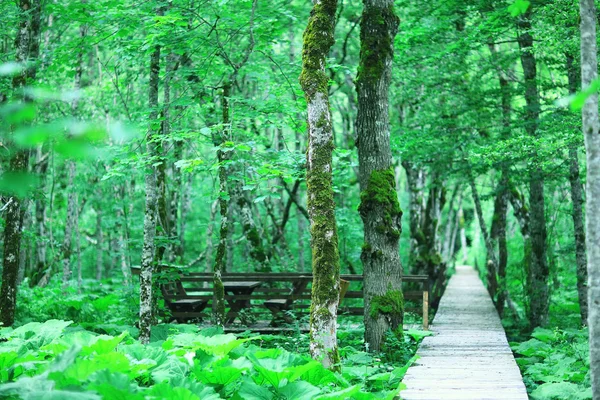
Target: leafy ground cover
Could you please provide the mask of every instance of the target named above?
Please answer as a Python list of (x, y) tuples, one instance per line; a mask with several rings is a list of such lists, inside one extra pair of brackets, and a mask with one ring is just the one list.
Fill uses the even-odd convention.
[(531, 398), (537, 400), (583, 400), (592, 399), (592, 391), (590, 385), (589, 352), (587, 328), (581, 329), (551, 330), (537, 327), (532, 333), (529, 340), (519, 343), (511, 343), (512, 350), (521, 357), (516, 359), (523, 373), (524, 381), (529, 389)]
[[(342, 356), (342, 373), (332, 373), (308, 357), (308, 337), (302, 333), (291, 336), (261, 335), (246, 333), (241, 335), (223, 334), (213, 329), (200, 329), (194, 325), (159, 325), (154, 329), (153, 340), (148, 346), (141, 345), (135, 338), (137, 331), (134, 327), (112, 323), (75, 322), (53, 319), (43, 323), (31, 322), (16, 328), (0, 328), (0, 398), (43, 399), (181, 399), (185, 400), (240, 399), (270, 400), (281, 399), (393, 399), (402, 388), (401, 380), (407, 368), (413, 361), (418, 342), (427, 332), (410, 330), (400, 342), (391, 336), (385, 353), (373, 355), (363, 351), (362, 330), (343, 329), (340, 333), (340, 352)], [(111, 303), (103, 296), (91, 307), (104, 308), (98, 304)], [(113, 335), (97, 333), (113, 330)], [(123, 306), (112, 304), (107, 308)]]

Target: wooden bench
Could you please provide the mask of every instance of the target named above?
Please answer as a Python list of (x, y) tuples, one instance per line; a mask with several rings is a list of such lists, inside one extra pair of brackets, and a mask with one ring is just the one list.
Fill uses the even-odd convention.
[[(246, 310), (258, 307), (264, 307), (271, 312), (274, 323), (281, 319), (289, 323), (295, 321), (290, 312), (300, 315), (306, 315), (310, 307), (312, 274), (288, 272), (279, 273), (226, 273), (221, 277), (225, 287), (225, 299), (230, 308), (227, 317), (227, 322), (231, 323)], [(213, 273), (188, 273), (181, 267), (177, 281), (181, 283), (183, 290), (169, 296), (170, 301), (187, 300), (200, 300), (206, 302), (202, 310), (190, 310), (188, 314), (189, 318), (202, 318), (210, 316), (204, 310), (213, 299), (214, 294), (212, 289)], [(364, 316), (364, 308), (358, 300), (363, 298), (362, 287), (363, 275), (341, 275), (339, 315)], [(417, 313), (423, 317), (423, 328), (428, 330), (429, 290), (429, 281), (426, 275), (404, 275), (403, 282), (421, 286), (420, 290), (404, 291), (404, 300), (422, 302), (422, 307), (418, 308), (407, 307), (405, 311)], [(139, 268), (132, 267), (133, 274), (139, 274)], [(175, 311), (168, 303), (167, 305), (171, 311)], [(178, 310), (175, 314), (180, 315)]]

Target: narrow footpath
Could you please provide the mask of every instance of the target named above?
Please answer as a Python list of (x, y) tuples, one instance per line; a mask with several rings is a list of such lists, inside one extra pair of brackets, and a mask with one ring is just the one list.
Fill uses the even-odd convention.
[(408, 371), (403, 381), (408, 387), (400, 393), (403, 400), (527, 400), (528, 396), (519, 370), (507, 341), (505, 332), (491, 299), (474, 269), (469, 266), (456, 266), (456, 273), (451, 279), (441, 301), (431, 328), (435, 335), (424, 339), (417, 353), (420, 357)]

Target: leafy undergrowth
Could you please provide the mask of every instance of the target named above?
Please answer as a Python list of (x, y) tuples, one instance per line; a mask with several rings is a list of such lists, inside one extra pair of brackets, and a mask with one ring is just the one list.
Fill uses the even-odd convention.
[(27, 279), (19, 288), (19, 301), (17, 305), (17, 325), (22, 325), (30, 322), (43, 321), (54, 319), (70, 320), (85, 327), (96, 328), (102, 333), (102, 325), (116, 325), (133, 325), (136, 320), (139, 309), (137, 287), (124, 285), (121, 279), (104, 280), (100, 285), (97, 280), (84, 280), (80, 292), (74, 286), (63, 291), (60, 279), (52, 279), (46, 287), (29, 287)]
[(237, 336), (230, 334), (221, 334), (212, 329), (199, 331), (194, 325), (156, 326), (153, 342), (145, 346), (136, 341), (128, 329), (115, 336), (100, 334), (86, 330), (70, 321), (50, 320), (44, 323), (32, 322), (14, 329), (6, 328), (0, 330), (0, 398), (45, 399), (175, 399), (182, 400), (243, 399), (256, 400), (295, 399), (394, 399), (402, 388), (401, 380), (410, 363), (419, 339), (423, 336), (419, 331), (409, 331), (403, 342), (390, 342), (385, 356), (376, 357), (357, 349), (363, 332), (343, 332), (340, 349), (343, 356), (342, 373), (332, 373), (306, 355), (306, 335), (292, 337), (272, 336)]
[(590, 385), (589, 356), (587, 329), (577, 330), (573, 329), (563, 330), (552, 330), (540, 328), (536, 328), (531, 335), (531, 339), (521, 343), (511, 344), (513, 351), (520, 356), (517, 361), (523, 373), (524, 380), (530, 392), (531, 398), (537, 400), (582, 400), (593, 399)]

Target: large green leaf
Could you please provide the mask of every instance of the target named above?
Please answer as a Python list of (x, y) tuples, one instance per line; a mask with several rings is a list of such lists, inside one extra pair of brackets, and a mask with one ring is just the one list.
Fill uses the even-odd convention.
[(321, 392), (320, 389), (304, 381), (295, 381), (278, 388), (278, 393), (288, 400), (297, 400), (312, 399)]

